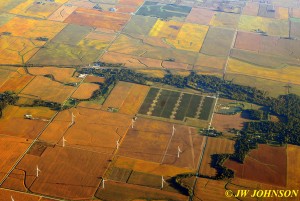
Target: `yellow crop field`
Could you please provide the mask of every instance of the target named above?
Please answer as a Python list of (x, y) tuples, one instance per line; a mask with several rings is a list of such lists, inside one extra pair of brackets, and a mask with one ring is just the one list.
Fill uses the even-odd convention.
[(38, 37), (45, 37), (49, 39), (51, 39), (66, 26), (66, 24), (58, 22), (51, 21), (45, 20), (38, 20), (26, 18), (18, 17), (14, 17), (14, 18), (0, 28), (0, 32), (10, 32), (12, 36), (17, 36), (26, 38), (30, 38), (34, 39)]
[(68, 1), (66, 0), (56, 0), (55, 2), (45, 1), (43, 3), (37, 4), (35, 0), (28, 0), (22, 3), (21, 3), (10, 11), (10, 13), (26, 16), (37, 17), (42, 18), (46, 18), (50, 15), (62, 5), (60, 4), (62, 4)]
[(183, 22), (180, 22), (172, 20), (166, 21), (159, 19), (158, 19), (153, 27), (149, 33), (149, 36), (159, 37), (162, 38), (175, 39), (180, 29), (183, 24)]
[(234, 59), (229, 59), (229, 61), (227, 69), (228, 72), (241, 74), (246, 75), (248, 75), (261, 78), (269, 79), (277, 81), (286, 82), (290, 82), (296, 84), (300, 84), (299, 76), (300, 74), (300, 68), (295, 66), (287, 66), (283, 68), (279, 69), (273, 69), (244, 62)]
[(175, 40), (169, 39), (165, 40), (170, 44), (173, 45), (175, 48), (190, 51), (198, 52), (201, 48), (207, 32), (208, 30), (208, 26), (202, 25), (193, 24), (189, 23), (185, 23), (180, 30)]
[(267, 18), (260, 17), (256, 16), (252, 16), (242, 15), (239, 22), (238, 29), (246, 31), (255, 32), (255, 30), (260, 30), (265, 32), (269, 35), (288, 36), (289, 34), (289, 28), (288, 21), (286, 20), (282, 20)]
[(77, 6), (69, 6), (63, 5), (52, 14), (48, 17), (49, 20), (58, 21), (62, 22), (78, 8)]
[(28, 39), (24, 38), (7, 36), (1, 36), (0, 39), (0, 45), (1, 43), (0, 50), (0, 63), (3, 64), (23, 64), (29, 60), (39, 49), (39, 48), (45, 44), (45, 42), (41, 41)]
[(280, 7), (277, 8), (276, 18), (283, 19), (288, 19), (289, 17), (289, 12), (288, 8)]

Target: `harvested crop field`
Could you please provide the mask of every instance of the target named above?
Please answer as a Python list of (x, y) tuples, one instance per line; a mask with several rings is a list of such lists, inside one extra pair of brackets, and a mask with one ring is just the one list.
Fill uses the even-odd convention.
[(230, 128), (234, 128), (240, 130), (242, 129), (246, 120), (242, 118), (240, 113), (233, 115), (215, 114), (212, 122), (212, 126), (218, 131), (227, 133)]
[(287, 182), (287, 160), (286, 147), (276, 147), (264, 144), (260, 144), (257, 149), (251, 150), (245, 159), (243, 165), (231, 160), (227, 160), (224, 164), (226, 167), (235, 171), (235, 176), (241, 178), (260, 182), (275, 185), (282, 186), (286, 186)]
[[(103, 154), (65, 147), (61, 147), (55, 146), (54, 148), (50, 147), (47, 148), (41, 157), (30, 155), (27, 154), (18, 165), (17, 168), (27, 172), (25, 183), (29, 186), (29, 190), (36, 193), (69, 199), (91, 199), (98, 186), (100, 181), (99, 177), (101, 177), (106, 169), (111, 156)], [(35, 176), (36, 168), (37, 164), (41, 171), (38, 178)]]
[(248, 15), (257, 16), (259, 8), (259, 4), (256, 2), (247, 2), (245, 7), (243, 9), (243, 15)]
[[(31, 201), (41, 201), (41, 198), (41, 197), (35, 195), (27, 194), (29, 193), (18, 192), (10, 190), (0, 188), (0, 192), (1, 196), (0, 197), (0, 201), (7, 201), (12, 199), (10, 198), (16, 199), (14, 200)], [(43, 199), (42, 200), (43, 201), (48, 201), (44, 199)], [(50, 201), (55, 201), (53, 200), (48, 200)]]
[(126, 14), (110, 12), (104, 12), (106, 11), (100, 12), (95, 10), (82, 8), (77, 8), (64, 22), (76, 24), (86, 26), (108, 29), (115, 31), (119, 31), (126, 23), (129, 19), (130, 15)]
[(95, 91), (99, 89), (100, 88), (98, 84), (88, 83), (82, 83), (72, 95), (71, 97), (73, 98), (82, 100), (83, 99), (87, 99), (91, 98), (94, 92)]
[(227, 28), (236, 29), (238, 25), (240, 17), (240, 15), (229, 13), (219, 12), (214, 15), (212, 21), (211, 19), (210, 25), (218, 27), (223, 27)]
[(48, 20), (58, 21), (62, 22), (77, 9), (77, 7), (72, 5), (66, 6), (67, 5), (63, 5), (48, 17)]
[(84, 82), (91, 83), (104, 83), (105, 82), (105, 78), (104, 77), (100, 77), (91, 75), (87, 75), (84, 81)]
[(107, 181), (109, 182), (105, 182), (105, 189), (99, 188), (95, 196), (96, 197), (100, 199), (107, 200), (122, 201), (143, 200), (148, 200), (152, 201), (157, 200), (167, 200), (180, 201), (184, 201), (188, 199), (187, 197), (180, 194), (171, 192), (163, 191), (158, 189), (150, 188), (145, 187), (136, 185), (120, 183), (119, 182)]
[(0, 93), (7, 91), (12, 91), (17, 93), (21, 91), (27, 84), (31, 82), (31, 81), (34, 77), (30, 75), (23, 74), (16, 72), (12, 73), (11, 73), (7, 80), (0, 86)]
[(66, 86), (57, 82), (51, 80), (51, 79), (41, 76), (37, 76), (22, 90), (21, 94), (27, 95), (31, 95), (33, 97), (32, 98), (45, 100), (46, 101), (51, 101), (59, 103), (63, 103), (71, 94), (75, 89), (74, 87), (70, 86)]
[(31, 74), (36, 75), (52, 75), (56, 81), (67, 83), (74, 82), (78, 82), (81, 80), (72, 76), (75, 74), (75, 69), (71, 68), (66, 68), (48, 67), (40, 67), (42, 68), (36, 67), (32, 67), (34, 68), (28, 68), (28, 72)]
[(180, 22), (172, 20), (165, 21), (165, 20), (158, 19), (149, 33), (149, 36), (156, 37), (172, 39), (176, 39), (177, 36), (183, 24), (183, 22)]
[[(44, 129), (46, 125), (48, 120), (56, 113), (48, 108), (42, 107), (25, 107), (9, 106), (5, 108), (3, 112), (3, 116), (0, 120), (0, 133), (3, 134), (11, 136), (20, 137), (28, 139), (35, 139), (38, 134)], [(29, 114), (33, 116), (33, 117), (38, 119), (32, 120), (24, 119), (24, 114)]]
[(206, 25), (209, 25), (210, 23), (210, 22), (215, 14), (215, 12), (207, 9), (200, 8), (194, 7), (191, 11), (187, 17), (185, 21), (191, 23)]
[[(0, 164), (0, 180), (4, 179), (5, 174), (10, 170), (17, 160), (26, 150), (29, 146), (32, 141), (24, 138), (14, 137), (12, 136), (0, 135), (0, 145), (1, 149)], [(2, 195), (1, 193), (0, 200), (1, 200)], [(1, 132), (1, 134), (6, 134), (2, 132)]]
[(145, 16), (134, 15), (123, 30), (124, 33), (130, 34), (147, 35), (151, 30), (154, 25), (155, 24), (156, 24), (157, 19), (153, 17)]
[(208, 137), (207, 142), (200, 169), (200, 172), (199, 172), (201, 175), (210, 176), (214, 177), (217, 172), (216, 173), (216, 169), (212, 168), (210, 164), (211, 162), (211, 155), (216, 154), (226, 154), (224, 153), (230, 154), (234, 153), (234, 141), (225, 139), (223, 138), (216, 138)]
[(300, 151), (299, 147), (295, 145), (288, 145), (286, 150), (287, 152), (287, 187), (292, 188), (298, 188), (300, 185), (300, 173), (299, 169), (300, 161), (299, 157)]
[(291, 27), (290, 29), (290, 33), (292, 37), (294, 37), (298, 39), (300, 39), (300, 19), (294, 18), (290, 18)]
[(202, 54), (199, 54), (199, 55), (195, 63), (195, 65), (194, 69), (197, 70), (198, 67), (206, 67), (218, 69), (223, 70), (224, 67), (226, 63), (226, 57), (219, 57)]

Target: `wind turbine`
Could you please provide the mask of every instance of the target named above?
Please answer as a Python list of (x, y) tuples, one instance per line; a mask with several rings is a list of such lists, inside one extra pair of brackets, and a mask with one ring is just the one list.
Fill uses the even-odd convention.
[(104, 190), (105, 186), (105, 181), (108, 181), (103, 178), (102, 183), (102, 187)]
[(14, 199), (11, 195), (11, 201), (14, 201)]
[(162, 175), (161, 182), (161, 188), (162, 190), (164, 186), (164, 182), (165, 183), (167, 182), (165, 181), (163, 176)]
[(69, 124), (72, 125), (75, 123), (75, 119), (76, 117), (73, 113), (72, 111), (71, 123)]
[(38, 164), (36, 167), (36, 177), (39, 177), (39, 172), (40, 172), (42, 171), (38, 168)]
[(172, 136), (173, 136), (176, 130), (175, 127), (174, 123), (173, 125)]
[(116, 142), (117, 146), (117, 151), (119, 148), (120, 142), (119, 144), (120, 139), (119, 138)]
[(65, 143), (68, 141), (63, 137), (62, 141), (63, 143), (63, 147), (65, 147)]
[(177, 153), (179, 159), (180, 153), (182, 153), (182, 152), (179, 146), (178, 147), (178, 155)]

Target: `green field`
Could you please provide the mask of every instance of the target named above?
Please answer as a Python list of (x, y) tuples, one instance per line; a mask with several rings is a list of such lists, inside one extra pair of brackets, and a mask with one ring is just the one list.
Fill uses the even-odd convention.
[(206, 97), (203, 102), (202, 108), (201, 111), (199, 118), (199, 119), (208, 121), (210, 118), (213, 111), (212, 111), (214, 107), (215, 99), (215, 98), (210, 97)]
[(147, 112), (148, 112), (151, 105), (159, 90), (158, 88), (151, 88), (148, 93), (140, 109), (139, 108), (139, 113), (142, 114), (147, 114)]

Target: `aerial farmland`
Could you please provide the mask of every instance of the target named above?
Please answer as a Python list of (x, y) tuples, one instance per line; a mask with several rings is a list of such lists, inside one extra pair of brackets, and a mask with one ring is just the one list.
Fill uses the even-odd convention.
[[(166, 201), (273, 200), (300, 200), (300, 170), (300, 136), (300, 2), (296, 0), (84, 0), (0, 0), (0, 201)], [(257, 194), (251, 198), (250, 193), (272, 189), (272, 198)], [(245, 189), (251, 192), (243, 197), (240, 193)]]

